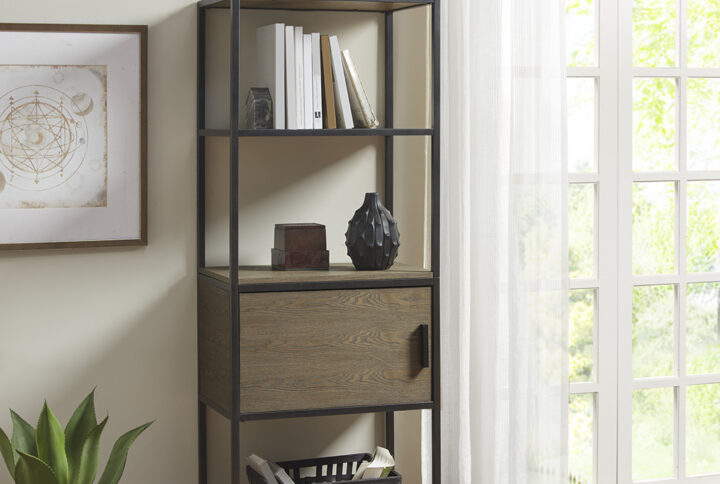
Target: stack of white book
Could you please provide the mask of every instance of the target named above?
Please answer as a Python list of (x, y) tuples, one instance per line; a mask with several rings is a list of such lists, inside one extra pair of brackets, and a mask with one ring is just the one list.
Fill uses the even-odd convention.
[(350, 129), (355, 127), (376, 128), (379, 124), (362, 85), (356, 68), (348, 50), (341, 51), (337, 36), (322, 35), (318, 33), (304, 33), (303, 26), (293, 26), (277, 23), (257, 28), (257, 83), (256, 87), (265, 87), (269, 89), (273, 100), (274, 129)]

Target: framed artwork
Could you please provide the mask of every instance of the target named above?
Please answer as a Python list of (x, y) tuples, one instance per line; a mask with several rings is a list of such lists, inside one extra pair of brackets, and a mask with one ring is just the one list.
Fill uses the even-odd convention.
[(0, 24), (0, 249), (16, 249), (147, 245), (147, 26), (17, 24)]

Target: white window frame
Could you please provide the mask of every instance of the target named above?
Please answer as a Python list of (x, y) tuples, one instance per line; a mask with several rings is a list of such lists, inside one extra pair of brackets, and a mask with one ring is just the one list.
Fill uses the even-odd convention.
[(591, 279), (574, 279), (570, 281), (570, 289), (595, 289), (594, 352), (594, 381), (586, 383), (569, 383), (569, 394), (594, 394), (593, 434), (594, 470), (593, 482), (603, 484), (617, 481), (617, 362), (617, 290), (617, 215), (618, 211), (617, 174), (617, 160), (618, 78), (617, 67), (618, 39), (616, 34), (617, 18), (617, 3), (613, 0), (594, 0), (595, 11), (597, 67), (567, 67), (567, 77), (595, 78), (596, 82), (596, 171), (592, 173), (569, 173), (569, 183), (595, 183), (594, 257), (595, 277)]
[[(618, 360), (617, 441), (617, 483), (632, 484), (632, 391), (638, 389), (674, 387), (675, 401), (674, 430), (674, 478), (648, 482), (688, 484), (720, 483), (720, 475), (686, 477), (685, 421), (686, 417), (686, 390), (688, 385), (712, 383), (720, 383), (720, 374), (687, 376), (685, 340), (686, 283), (720, 281), (720, 274), (686, 274), (687, 181), (700, 180), (720, 180), (720, 172), (688, 172), (686, 168), (687, 77), (720, 77), (720, 69), (690, 69), (686, 67), (687, 51), (686, 0), (678, 0), (677, 29), (677, 67), (665, 68), (639, 68), (633, 66), (632, 31), (632, 0), (617, 0), (617, 15), (618, 61), (617, 104), (619, 108), (617, 120), (617, 197), (617, 292)], [(677, 78), (676, 108), (677, 112), (677, 172), (634, 173), (632, 169), (632, 138), (633, 134), (632, 111), (633, 79), (639, 77)], [(667, 181), (676, 183), (675, 275), (633, 276), (632, 271), (632, 190), (633, 182)], [(675, 320), (674, 332), (676, 376), (670, 377), (636, 379), (632, 378), (632, 288), (637, 285), (674, 285), (676, 289)], [(612, 30), (612, 25), (600, 31), (606, 34)], [(599, 479), (599, 483), (610, 482)]]

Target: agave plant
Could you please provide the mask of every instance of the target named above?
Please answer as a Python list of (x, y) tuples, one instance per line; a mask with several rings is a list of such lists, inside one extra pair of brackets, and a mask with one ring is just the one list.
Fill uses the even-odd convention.
[[(98, 424), (96, 416), (93, 390), (76, 409), (64, 430), (46, 401), (35, 429), (11, 409), (13, 426), (12, 438), (8, 439), (7, 435), (0, 427), (0, 451), (11, 476), (17, 484), (93, 484), (97, 473), (99, 446), (101, 435), (108, 421), (108, 417)], [(152, 422), (149, 422), (124, 434), (115, 442), (109, 458), (98, 484), (117, 484), (123, 474), (129, 449), (136, 439)]]

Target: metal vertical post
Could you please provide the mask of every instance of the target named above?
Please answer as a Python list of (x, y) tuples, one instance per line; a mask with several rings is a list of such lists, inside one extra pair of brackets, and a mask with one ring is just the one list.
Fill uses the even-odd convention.
[[(205, 128), (205, 75), (206, 65), (205, 61), (206, 49), (206, 10), (198, 5), (197, 12), (197, 120), (197, 235), (197, 269), (205, 267), (205, 137), (200, 135), (200, 130)], [(198, 484), (207, 484), (207, 406), (198, 398)], [(200, 383), (198, 374), (198, 390)]]
[(241, 473), (240, 458), (239, 419), (239, 312), (238, 268), (239, 246), (239, 79), (240, 66), (239, 51), (240, 38), (239, 34), (240, 24), (240, 0), (231, 0), (230, 13), (231, 20), (230, 73), (230, 147), (229, 180), (230, 185), (229, 210), (230, 217), (229, 226), (230, 310), (232, 365), (232, 383), (231, 454), (231, 484), (240, 484)]
[(197, 110), (197, 207), (197, 265), (199, 269), (205, 267), (205, 212), (205, 137), (200, 134), (200, 130), (205, 128), (205, 114), (206, 106), (205, 102), (206, 56), (206, 10), (198, 5), (197, 14)]
[(385, 417), (386, 430), (385, 439), (385, 446), (394, 456), (395, 442), (395, 423), (394, 412), (386, 412)]
[(207, 484), (207, 407), (202, 401), (198, 400), (198, 435), (199, 457), (198, 465), (199, 477), (199, 484)]
[(433, 385), (432, 434), (433, 465), (432, 470), (434, 484), (440, 484), (441, 480), (441, 397), (440, 366), (441, 362), (440, 353), (440, 218), (440, 149), (441, 123), (440, 102), (441, 98), (440, 83), (440, 70), (441, 66), (440, 51), (441, 0), (435, 0), (432, 6), (432, 58), (433, 106), (432, 162), (432, 205), (431, 209), (432, 219), (432, 235), (431, 240), (432, 268), (434, 279), (432, 303), (433, 313), (432, 347)]
[[(385, 120), (386, 128), (394, 128), (394, 94), (394, 33), (393, 11), (385, 13), (385, 36), (384, 40), (385, 46)], [(386, 208), (392, 212), (394, 208), (394, 135), (387, 135), (385, 139), (385, 175), (384, 179), (385, 187), (385, 195), (384, 200)], [(394, 421), (394, 412), (386, 412), (385, 417), (386, 436), (385, 444), (389, 451), (394, 454), (395, 429)]]
[[(393, 11), (385, 13), (385, 120), (386, 128), (394, 128), (394, 66)], [(394, 139), (393, 135), (387, 135), (385, 139), (385, 205), (388, 210), (393, 212), (394, 208)]]

